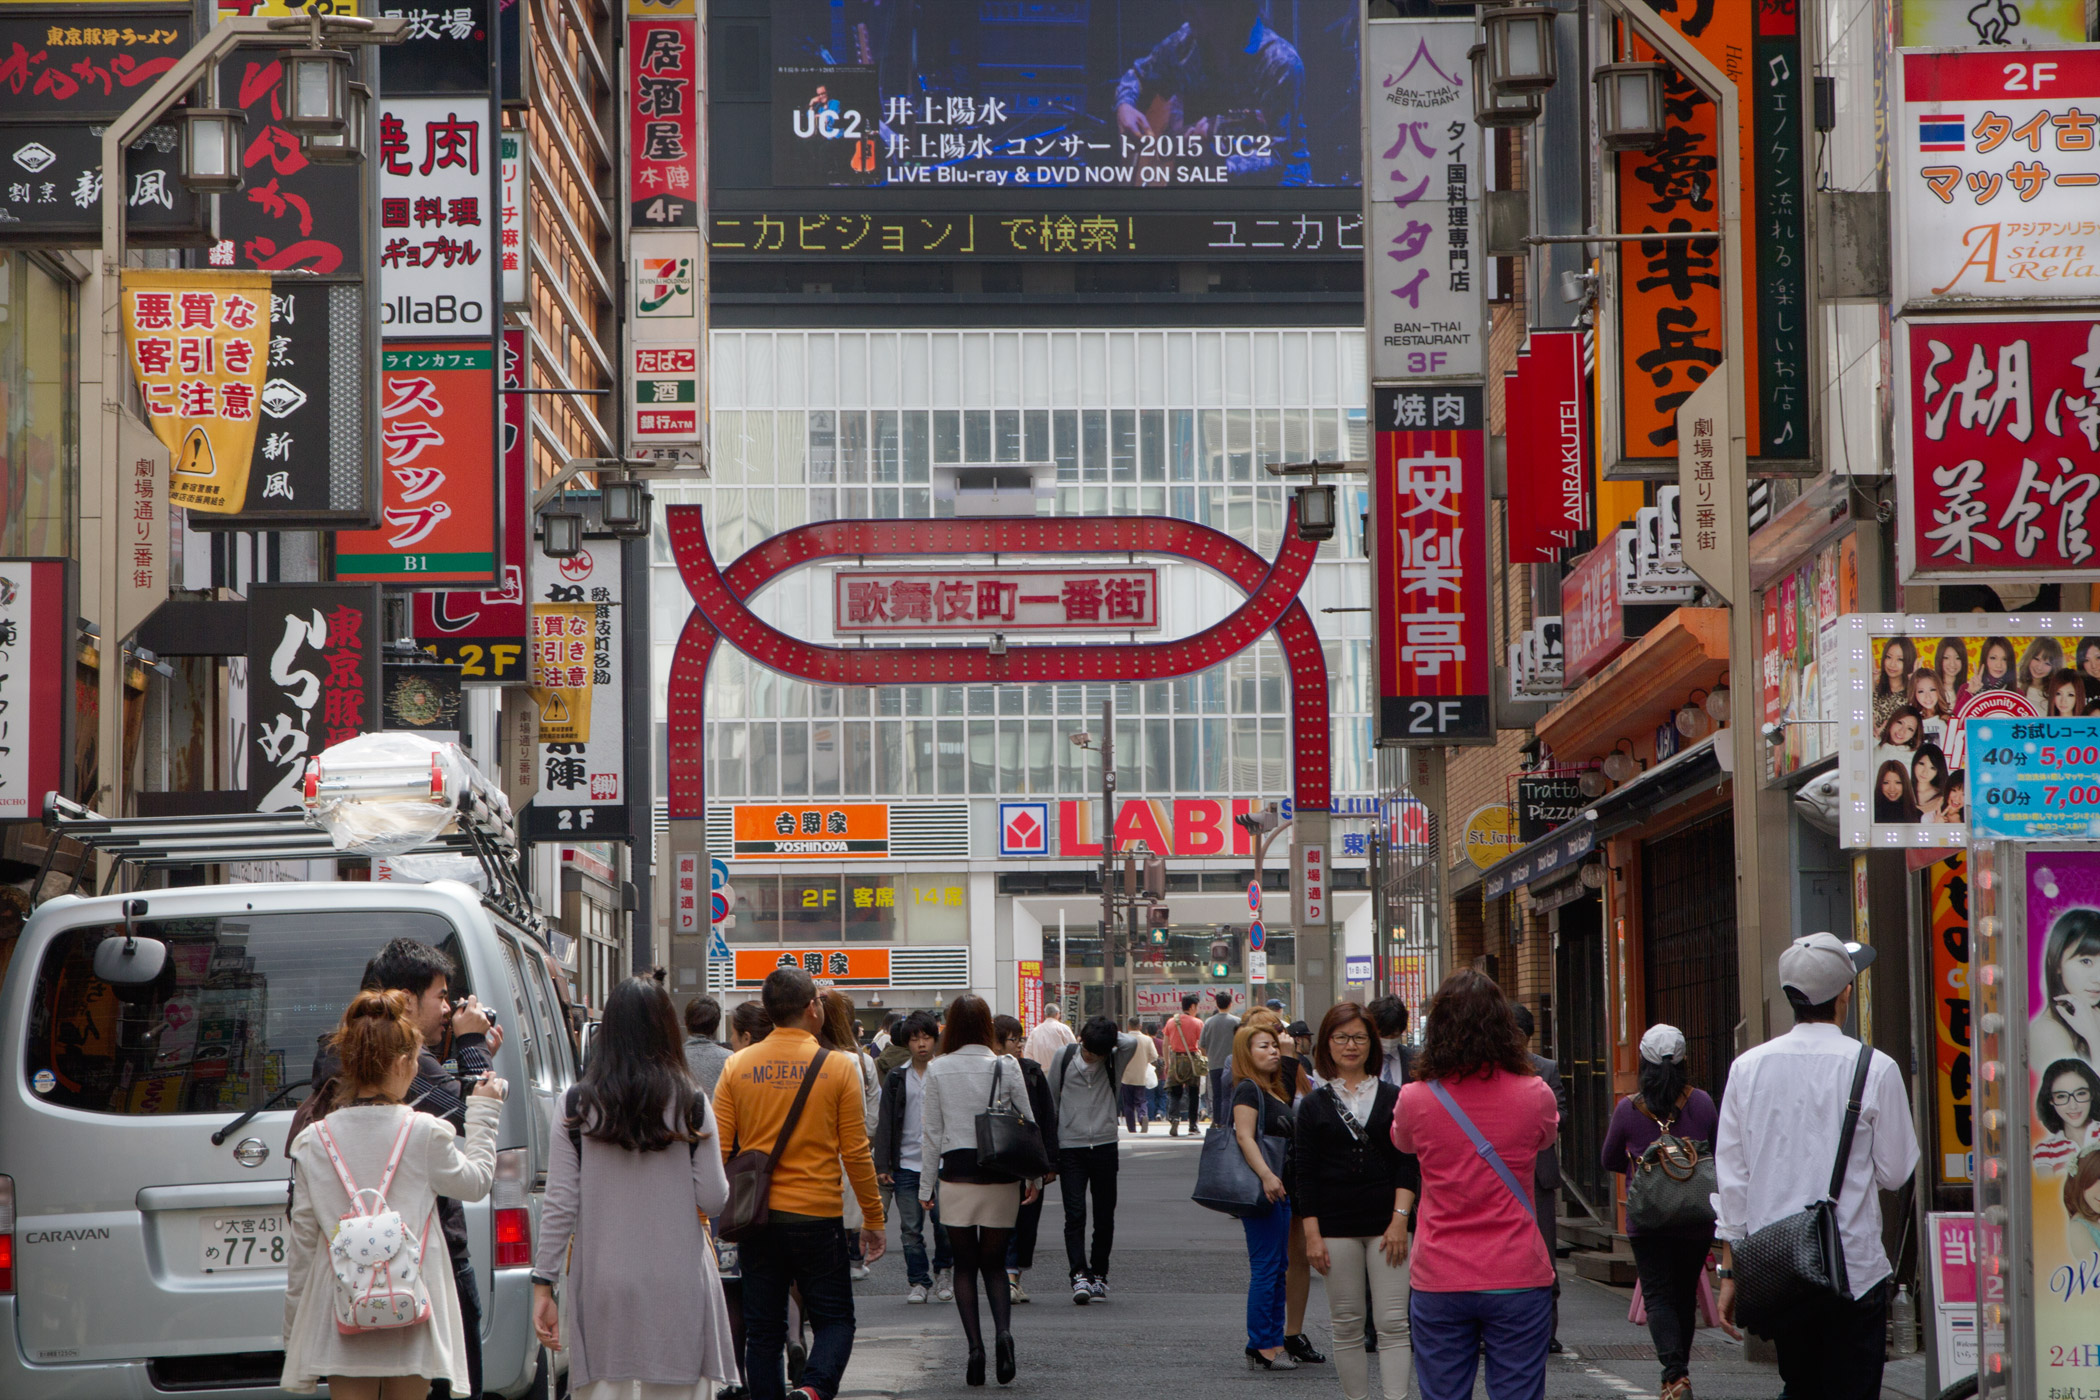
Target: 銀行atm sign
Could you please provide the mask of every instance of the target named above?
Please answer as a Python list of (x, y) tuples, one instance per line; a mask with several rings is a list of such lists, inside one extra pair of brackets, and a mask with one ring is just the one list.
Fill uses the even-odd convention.
[[(1253, 838), (1235, 818), (1263, 810), (1265, 799), (1126, 799), (1117, 804), (1116, 850), (1131, 850), (1142, 842), (1150, 853), (1169, 857), (1248, 856), (1254, 854)], [(1056, 855), (1061, 858), (1100, 857), (1098, 806), (1093, 801), (1073, 799), (1058, 802)], [(1291, 818), (1294, 802), (1284, 798), (1279, 805), (1283, 818)]]

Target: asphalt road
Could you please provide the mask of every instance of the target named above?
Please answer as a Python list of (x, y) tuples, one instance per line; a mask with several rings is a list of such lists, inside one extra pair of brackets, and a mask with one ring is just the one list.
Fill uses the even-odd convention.
[[(1062, 1210), (1057, 1185), (1049, 1188), (1035, 1267), (1024, 1280), (1035, 1300), (1013, 1311), (1019, 1376), (1009, 1389), (1018, 1395), (1148, 1397), (1196, 1395), (1204, 1400), (1285, 1392), (1299, 1400), (1324, 1400), (1340, 1394), (1332, 1363), (1279, 1374), (1250, 1373), (1243, 1362), (1246, 1255), (1238, 1223), (1187, 1200), (1198, 1154), (1195, 1139), (1167, 1139), (1158, 1125), (1150, 1136), (1124, 1136), (1111, 1299), (1084, 1308), (1071, 1304), (1062, 1246)], [(963, 1384), (964, 1344), (953, 1304), (908, 1305), (902, 1258), (893, 1226), (888, 1253), (856, 1288), (859, 1331), (842, 1396), (959, 1400), (1000, 1390), (994, 1382), (977, 1391)], [(1627, 1322), (1630, 1292), (1581, 1279), (1564, 1266), (1561, 1339), (1568, 1351), (1550, 1360), (1547, 1390), (1552, 1400), (1653, 1400), (1660, 1381), (1645, 1327)], [(1720, 1330), (1703, 1330), (1694, 1353), (1693, 1380), (1700, 1400), (1774, 1400), (1781, 1389), (1776, 1367), (1752, 1362)], [(1914, 1358), (1890, 1366), (1883, 1400), (1917, 1400), (1924, 1388), (1923, 1362)], [(1330, 1351), (1327, 1308), (1320, 1279), (1314, 1277), (1306, 1328), (1321, 1351)]]

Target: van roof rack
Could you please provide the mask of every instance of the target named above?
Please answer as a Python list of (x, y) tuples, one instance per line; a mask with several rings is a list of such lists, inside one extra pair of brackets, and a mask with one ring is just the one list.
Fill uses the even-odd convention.
[[(50, 830), (110, 857), (113, 865), (104, 892), (108, 893), (122, 864), (151, 869), (242, 861), (335, 859), (347, 854), (337, 848), (331, 835), (303, 810), (163, 817), (112, 818), (54, 792), (45, 797), (44, 824)], [(487, 885), (481, 901), (552, 946), (545, 918), (533, 904), (516, 868), (514, 843), (490, 833), (480, 821), (460, 821), (446, 833), (401, 854), (450, 854), (471, 856), (480, 863)], [(57, 841), (52, 841), (34, 889), (42, 890)], [(86, 863), (82, 861), (67, 892), (77, 890)]]

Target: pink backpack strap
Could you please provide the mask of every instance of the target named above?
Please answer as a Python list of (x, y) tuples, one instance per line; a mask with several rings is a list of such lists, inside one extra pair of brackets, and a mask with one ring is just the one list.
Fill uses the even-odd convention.
[(412, 1109), (405, 1113), (377, 1192), (384, 1201), (392, 1181), (405, 1152), (405, 1148), (416, 1116)]
[(337, 1146), (324, 1120), (316, 1126), (316, 1137), (323, 1147), (346, 1193), (354, 1206), (359, 1189), (342, 1159)]

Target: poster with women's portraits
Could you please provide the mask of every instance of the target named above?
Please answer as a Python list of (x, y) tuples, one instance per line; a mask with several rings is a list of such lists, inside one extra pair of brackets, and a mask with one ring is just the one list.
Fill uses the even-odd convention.
[(2100, 1184), (2100, 1070), (2100, 895), (2100, 851), (2057, 849), (2036, 845), (2027, 847), (2025, 878), (2028, 1030), (2026, 1084), (2030, 1109), (2033, 1304), (2037, 1375), (2044, 1378), (2041, 1394), (2057, 1393), (2064, 1385), (2090, 1389), (2100, 1368)]
[(1968, 719), (2100, 715), (2100, 614), (1862, 614), (1839, 618), (1836, 653), (1845, 659), (1832, 731), (1839, 739), (1843, 787), (1839, 837), (1844, 847), (1954, 848), (1968, 842), (1969, 770), (1965, 725)]

